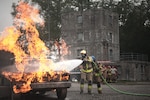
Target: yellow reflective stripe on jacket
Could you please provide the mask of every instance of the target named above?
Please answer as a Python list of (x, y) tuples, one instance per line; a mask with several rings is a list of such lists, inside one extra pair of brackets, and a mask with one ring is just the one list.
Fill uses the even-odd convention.
[(99, 73), (95, 73), (95, 76), (101, 76), (101, 74)]
[(81, 72), (85, 72), (88, 73), (93, 72), (93, 69), (92, 68), (87, 70), (81, 69)]
[(86, 62), (86, 69), (88, 69), (88, 64)]

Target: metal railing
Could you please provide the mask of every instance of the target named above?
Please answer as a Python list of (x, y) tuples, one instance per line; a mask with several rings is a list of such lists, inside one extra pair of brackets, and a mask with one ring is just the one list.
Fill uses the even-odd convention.
[(120, 53), (120, 61), (148, 61), (148, 55), (136, 53)]

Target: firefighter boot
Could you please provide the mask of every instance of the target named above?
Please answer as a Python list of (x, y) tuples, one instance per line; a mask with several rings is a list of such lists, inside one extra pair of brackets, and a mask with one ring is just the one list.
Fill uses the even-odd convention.
[(98, 93), (101, 94), (102, 94), (102, 88), (100, 88), (102, 87), (98, 88)]
[(80, 94), (84, 93), (83, 92), (84, 86), (84, 84), (80, 84)]
[(91, 94), (92, 88), (92, 86), (90, 85), (88, 85), (88, 94)]

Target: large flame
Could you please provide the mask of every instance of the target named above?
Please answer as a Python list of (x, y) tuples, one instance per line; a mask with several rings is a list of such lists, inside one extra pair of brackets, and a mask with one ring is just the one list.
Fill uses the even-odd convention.
[[(39, 38), (39, 34), (36, 28), (36, 25), (44, 25), (44, 20), (40, 17), (38, 8), (33, 6), (28, 3), (20, 1), (17, 6), (16, 9), (17, 13), (15, 18), (14, 19), (14, 23), (12, 27), (9, 27), (4, 30), (1, 35), (0, 40), (0, 50), (4, 50), (13, 53), (15, 57), (15, 67), (17, 68), (17, 72), (13, 72), (3, 71), (3, 75), (10, 80), (14, 84), (13, 89), (15, 93), (24, 93), (31, 90), (30, 84), (33, 82), (37, 82), (50, 81), (54, 79), (55, 79), (57, 74), (62, 74), (65, 72), (64, 71), (57, 73), (53, 71), (55, 65), (52, 60), (48, 59), (46, 59), (47, 55), (47, 52), (50, 52), (48, 48), (46, 47), (44, 42)], [(61, 55), (66, 55), (67, 53), (67, 49), (62, 49)], [(64, 41), (62, 41), (63, 46), (62, 44), (61, 48), (66, 48), (66, 45)], [(69, 78), (67, 77), (60, 77), (59, 81), (60, 80), (64, 80)], [(21, 84), (18, 89), (18, 84), (15, 83), (21, 83)], [(45, 80), (44, 77), (48, 77)]]

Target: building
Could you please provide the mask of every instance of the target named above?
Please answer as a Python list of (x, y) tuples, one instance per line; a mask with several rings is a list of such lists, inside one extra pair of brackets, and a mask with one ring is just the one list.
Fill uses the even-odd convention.
[(97, 60), (104, 61), (119, 61), (120, 52), (119, 41), (119, 31), (118, 18), (118, 14), (109, 10), (104, 9), (100, 8), (102, 9), (92, 10), (88, 10), (80, 12), (80, 11), (69, 12), (67, 13), (63, 13), (61, 17), (62, 21), (62, 26), (61, 30), (63, 39), (64, 39), (70, 48), (68, 49), (72, 52), (71, 53), (68, 57), (69, 59), (76, 58), (80, 57), (80, 52), (83, 48), (84, 49), (87, 51), (88, 55), (93, 55), (95, 56)]
[(118, 63), (119, 80), (123, 80), (138, 81), (150, 81), (150, 62), (148, 60), (148, 56), (143, 54), (135, 53), (121, 53), (120, 56), (120, 61)]
[(71, 54), (67, 56), (70, 59), (79, 58), (80, 56), (80, 51), (83, 49), (87, 50), (88, 54), (90, 55), (94, 55), (98, 61), (103, 62), (112, 62), (116, 64), (118, 69), (119, 76), (119, 80), (141, 81), (146, 81), (150, 80), (150, 73), (149, 75), (150, 69), (150, 63), (148, 62), (147, 61), (147, 57), (143, 56), (135, 55), (130, 54), (129, 56), (125, 54), (120, 54), (119, 37), (119, 33), (118, 14), (109, 10), (108, 10), (101, 8), (102, 9), (92, 10), (87, 10), (82, 12), (78, 11), (71, 12), (65, 13), (62, 14), (62, 28), (61, 26), (62, 37), (65, 41), (69, 47), (69, 51), (71, 51)]
[(119, 64), (120, 66), (118, 68), (119, 76), (119, 80), (123, 80), (138, 81), (150, 81), (150, 64), (149, 62), (141, 61), (120, 61)]

